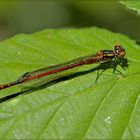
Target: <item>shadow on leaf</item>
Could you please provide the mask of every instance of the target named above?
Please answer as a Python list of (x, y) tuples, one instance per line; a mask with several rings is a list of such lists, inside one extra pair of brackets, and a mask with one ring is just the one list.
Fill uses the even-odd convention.
[[(98, 72), (96, 80), (95, 81), (96, 84), (99, 78), (103, 73), (105, 71), (108, 69), (113, 69), (113, 73), (118, 72), (118, 74), (122, 75), (124, 78), (124, 76), (121, 72), (116, 69), (119, 64), (125, 71), (129, 65), (128, 66), (128, 61), (126, 58), (115, 60), (114, 60), (104, 63), (98, 64), (100, 65), (96, 67), (85, 71), (80, 72), (76, 72), (69, 75), (56, 77), (48, 82), (49, 81), (45, 82), (43, 81), (41, 84), (41, 80), (39, 84), (38, 83), (34, 84), (33, 84), (30, 86), (24, 87), (26, 88), (21, 89), (21, 91), (16, 93), (12, 93), (12, 94), (7, 96), (0, 99), (0, 103), (1, 103), (14, 98), (20, 95), (23, 95), (31, 93), (35, 91), (37, 91), (45, 88), (60, 82), (72, 79), (73, 78), (83, 75), (97, 71), (98, 71)], [(101, 69), (101, 72), (99, 72), (100, 71)]]

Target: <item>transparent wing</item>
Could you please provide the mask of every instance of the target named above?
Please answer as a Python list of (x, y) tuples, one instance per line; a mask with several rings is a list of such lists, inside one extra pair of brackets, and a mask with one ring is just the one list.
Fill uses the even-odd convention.
[[(49, 86), (60, 81), (66, 80), (67, 78), (67, 76), (69, 76), (75, 72), (75, 70), (73, 69), (69, 69), (69, 70), (57, 72), (57, 73), (52, 74), (39, 78), (34, 79), (32, 80), (26, 81), (26, 82), (21, 84), (24, 90), (25, 89), (31, 89), (45, 87)], [(92, 55), (94, 54), (90, 55), (89, 55), (75, 59), (72, 60), (67, 62), (52, 66), (44, 68), (39, 69), (34, 71), (28, 72), (23, 75), (19, 78), (18, 79), (19, 81), (28, 77), (40, 74), (42, 73), (51, 71), (57, 69), (62, 68), (68, 65), (72, 65), (80, 62), (83, 62), (90, 58), (97, 60), (96, 55)]]

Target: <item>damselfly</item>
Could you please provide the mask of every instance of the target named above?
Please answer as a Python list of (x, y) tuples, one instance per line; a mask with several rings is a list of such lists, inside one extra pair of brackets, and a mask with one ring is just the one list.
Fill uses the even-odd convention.
[(64, 71), (77, 67), (84, 65), (92, 64), (100, 62), (103, 63), (111, 61), (115, 59), (116, 60), (122, 58), (124, 58), (125, 54), (125, 52), (124, 48), (119, 45), (115, 45), (114, 48), (114, 50), (102, 50), (98, 52), (95, 54), (90, 55), (81, 57), (64, 63), (57, 65), (52, 66), (44, 69), (40, 69), (35, 71), (25, 73), (22, 77), (18, 78), (16, 81), (5, 84), (0, 85), (0, 90), (16, 85), (39, 79), (40, 79), (47, 76), (52, 75), (56, 73), (58, 73), (58, 74), (63, 71)]

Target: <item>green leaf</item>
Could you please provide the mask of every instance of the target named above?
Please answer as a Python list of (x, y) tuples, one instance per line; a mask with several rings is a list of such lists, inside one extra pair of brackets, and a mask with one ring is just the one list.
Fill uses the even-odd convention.
[(126, 1), (121, 1), (119, 2), (123, 4), (129, 9), (131, 9), (137, 12), (138, 12), (139, 16), (140, 14), (140, 1), (136, 0), (127, 1), (125, 0)]
[(42, 89), (33, 91), (29, 94), (25, 93), (9, 100), (2, 98), (4, 97), (19, 92), (21, 88), (20, 86), (14, 86), (0, 91), (1, 102), (0, 107), (0, 139), (83, 139), (121, 139), (119, 138), (128, 139), (140, 139), (140, 99), (139, 95), (140, 91), (140, 46), (133, 40), (124, 35), (93, 27), (94, 28), (74, 29), (47, 30), (27, 35), (21, 34), (7, 40), (0, 42), (0, 75), (1, 73), (0, 83), (6, 83), (15, 80), (24, 73), (44, 67), (64, 62), (85, 55), (98, 52), (99, 50), (106, 49), (113, 49), (114, 45), (117, 43), (121, 44), (126, 50), (126, 57), (128, 60), (128, 67), (125, 71), (119, 66), (116, 68), (123, 73), (125, 77), (121, 75), (112, 73), (113, 69), (107, 69), (100, 75), (96, 85), (95, 81), (97, 77), (97, 70), (90, 71), (99, 65), (95, 64), (80, 67), (75, 71), (87, 71), (84, 73), (79, 74), (72, 78), (63, 81), (63, 80)]

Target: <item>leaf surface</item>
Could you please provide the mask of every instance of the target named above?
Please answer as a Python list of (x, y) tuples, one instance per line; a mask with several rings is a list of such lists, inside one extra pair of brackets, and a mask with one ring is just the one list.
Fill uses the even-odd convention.
[(126, 57), (128, 60), (128, 67), (125, 71), (118, 65), (117, 69), (122, 72), (125, 76), (117, 74), (113, 74), (111, 68), (106, 69), (99, 77), (97, 82), (95, 85), (95, 81), (97, 77), (97, 70), (93, 71), (91, 70), (98, 66), (98, 64), (94, 64), (86, 66), (82, 66), (77, 69), (78, 72), (87, 71), (77, 75), (69, 79), (60, 81), (45, 88), (33, 91), (28, 94), (25, 93), (9, 100), (3, 100), (4, 97), (21, 91), (21, 86), (16, 86), (0, 91), (1, 96), (0, 113), (0, 138), (3, 139), (69, 139), (110, 139), (121, 138), (128, 139), (140, 138), (140, 95), (139, 97), (140, 89), (140, 46), (135, 41), (124, 35), (116, 33), (113, 33), (107, 30), (94, 27), (91, 28), (77, 29), (46, 30), (28, 35), (22, 34), (0, 42), (0, 72), (1, 74), (0, 83), (5, 83), (16, 80), (21, 75), (26, 72), (53, 65), (65, 62), (84, 55), (95, 53), (103, 49), (113, 49), (114, 45), (117, 43), (121, 44), (126, 50)]
[(120, 3), (124, 4), (127, 8), (135, 11), (138, 12), (139, 16), (140, 14), (140, 1), (136, 0), (132, 0), (130, 1), (120, 1)]

